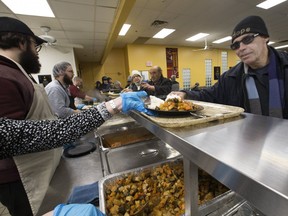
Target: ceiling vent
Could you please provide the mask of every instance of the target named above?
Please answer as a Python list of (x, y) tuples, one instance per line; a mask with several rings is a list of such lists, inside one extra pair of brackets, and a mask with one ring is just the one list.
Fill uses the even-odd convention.
[(157, 27), (158, 28), (159, 27), (163, 27), (167, 25), (169, 23), (166, 21), (156, 20), (152, 22), (151, 25), (153, 27)]

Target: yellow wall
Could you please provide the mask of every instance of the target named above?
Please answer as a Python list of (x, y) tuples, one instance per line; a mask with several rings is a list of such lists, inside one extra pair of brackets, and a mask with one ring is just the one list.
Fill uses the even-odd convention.
[[(84, 90), (86, 91), (94, 87), (94, 85), (97, 80), (101, 81), (101, 77), (105, 75), (112, 77), (113, 81), (118, 80), (122, 83), (122, 87), (126, 85), (127, 76), (131, 73), (132, 70), (148, 70), (152, 67), (145, 66), (147, 61), (151, 61), (153, 65), (157, 65), (162, 68), (164, 77), (167, 77), (166, 56), (166, 46), (152, 45), (139, 45), (129, 44), (126, 48), (120, 49), (113, 49), (108, 56), (104, 64), (101, 66), (94, 63), (80, 63), (81, 76), (84, 82)], [(200, 48), (186, 47), (175, 47), (169, 46), (169, 48), (178, 48), (178, 62), (179, 78), (176, 80), (180, 83), (180, 87), (183, 87), (182, 72), (183, 68), (190, 68), (191, 72), (191, 76), (190, 85), (193, 86), (195, 82), (199, 82), (201, 87), (205, 85), (205, 65), (204, 63), (205, 59), (212, 59), (212, 67), (217, 66), (221, 66), (221, 72), (223, 74), (221, 60), (221, 51), (228, 51), (228, 68), (236, 65), (238, 58), (232, 50), (219, 50), (215, 49), (200, 51), (193, 51)], [(216, 82), (216, 80), (212, 80), (212, 84)]]
[[(178, 62), (179, 78), (176, 80), (180, 83), (180, 87), (182, 87), (183, 80), (182, 79), (182, 70), (185, 68), (190, 68), (191, 72), (191, 78), (190, 82), (192, 87), (195, 82), (199, 82), (201, 87), (205, 85), (205, 65), (204, 63), (205, 59), (212, 59), (212, 68), (215, 66), (221, 66), (221, 51), (228, 51), (228, 67), (235, 65), (238, 58), (232, 51), (228, 50), (219, 50), (215, 49), (202, 51), (193, 51), (200, 48), (184, 47), (177, 47), (169, 46), (169, 48), (178, 48)], [(167, 78), (166, 55), (166, 46), (152, 45), (137, 45), (131, 44), (127, 46), (128, 60), (128, 68), (130, 72), (135, 69), (140, 70), (148, 70), (151, 68), (146, 66), (146, 61), (151, 61), (153, 65), (157, 65), (161, 67), (163, 71), (163, 76)], [(216, 80), (213, 80), (212, 83), (216, 83)], [(223, 73), (223, 71), (220, 72)]]
[(126, 86), (127, 77), (129, 74), (126, 68), (126, 64), (125, 49), (113, 49), (110, 53), (105, 62), (103, 65), (100, 65), (95, 63), (89, 62), (91, 63), (84, 62), (80, 63), (79, 66), (81, 73), (81, 77), (83, 80), (83, 90), (86, 91), (94, 88), (95, 86), (95, 82), (98, 81), (102, 82), (102, 76), (107, 76), (111, 77), (113, 82), (117, 80), (121, 82), (122, 86)]

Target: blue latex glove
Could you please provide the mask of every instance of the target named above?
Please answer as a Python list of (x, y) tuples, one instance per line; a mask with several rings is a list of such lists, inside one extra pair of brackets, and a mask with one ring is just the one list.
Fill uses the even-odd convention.
[(151, 111), (147, 110), (144, 105), (144, 102), (140, 99), (148, 96), (146, 92), (144, 91), (139, 91), (137, 92), (133, 92), (121, 93), (120, 95), (122, 99), (122, 112), (126, 114), (131, 110), (136, 110), (140, 112), (143, 112), (149, 115), (156, 115)]
[(79, 104), (75, 107), (80, 110), (86, 105), (84, 104)]
[(105, 216), (103, 213), (94, 206), (91, 204), (61, 204), (57, 206), (56, 207), (54, 210), (53, 216), (68, 216), (72, 215), (91, 216)]
[(97, 98), (93, 98), (93, 100), (92, 98), (93, 102), (97, 102)]

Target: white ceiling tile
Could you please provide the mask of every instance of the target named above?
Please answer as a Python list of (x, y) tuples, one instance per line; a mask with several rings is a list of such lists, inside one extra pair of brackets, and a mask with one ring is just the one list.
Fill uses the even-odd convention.
[(97, 6), (96, 9), (96, 20), (99, 22), (108, 22), (112, 23), (113, 22), (116, 10), (115, 9), (102, 7)]
[(95, 0), (80, 0), (82, 1), (76, 0), (57, 0), (55, 1), (62, 2), (76, 3), (80, 4), (78, 3), (90, 5), (95, 5)]
[(95, 24), (95, 32), (109, 33), (111, 30), (112, 23), (111, 25), (111, 23), (97, 22)]
[(93, 32), (94, 30), (94, 23), (91, 21), (84, 21), (68, 19), (60, 19), (60, 22), (65, 30), (70, 31), (76, 31), (83, 32), (81, 31)]
[(67, 37), (67, 38), (72, 39), (77, 39), (92, 40), (94, 39), (94, 33), (92, 32), (79, 32), (67, 31), (65, 32)]
[(95, 39), (102, 40), (107, 40), (108, 36), (108, 34), (104, 33), (97, 33), (96, 31), (95, 35)]
[(117, 8), (118, 4), (119, 4), (119, 0), (96, 0), (96, 5), (99, 6), (103, 6), (108, 7)]
[(64, 19), (84, 20), (89, 21), (93, 21), (94, 19), (95, 8), (90, 6), (90, 5), (62, 2), (51, 1), (51, 3), (50, 5), (56, 17)]

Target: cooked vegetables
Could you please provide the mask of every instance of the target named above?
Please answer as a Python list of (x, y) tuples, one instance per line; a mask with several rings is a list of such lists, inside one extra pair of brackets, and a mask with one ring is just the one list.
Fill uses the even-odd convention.
[(196, 105), (191, 102), (187, 101), (183, 101), (176, 98), (172, 99), (169, 99), (167, 100), (163, 103), (156, 107), (156, 110), (167, 111), (191, 111), (197, 109), (197, 105)]
[[(136, 174), (128, 174), (124, 177), (110, 184), (105, 186), (106, 212), (107, 216), (131, 216), (146, 204), (144, 213), (140, 215), (163, 216), (173, 216), (182, 215), (184, 212), (184, 180), (183, 163), (174, 163), (172, 164), (165, 164), (150, 170), (145, 170)], [(199, 169), (199, 204), (201, 204), (228, 190), (227, 188), (218, 182), (203, 171)], [(156, 197), (160, 197), (161, 200), (155, 204), (147, 202)]]

